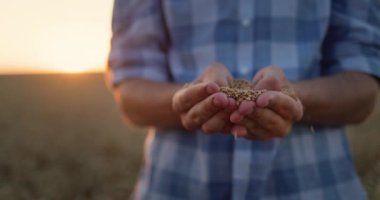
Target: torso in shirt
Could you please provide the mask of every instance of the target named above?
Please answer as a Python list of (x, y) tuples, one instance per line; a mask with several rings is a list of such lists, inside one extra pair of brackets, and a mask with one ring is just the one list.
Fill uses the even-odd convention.
[(310, 78), (321, 75), (320, 61), (321, 57), (320, 48), (327, 30), (330, 11), (330, 0), (291, 0), (287, 1), (279, 0), (226, 0), (222, 1), (212, 0), (162, 0), (162, 7), (170, 41), (170, 48), (168, 58), (172, 76), (176, 82), (185, 82), (193, 80), (210, 63), (217, 62), (225, 64), (231, 71), (236, 78), (251, 79), (259, 69), (269, 65), (276, 65), (282, 68), (290, 80), (297, 80)]

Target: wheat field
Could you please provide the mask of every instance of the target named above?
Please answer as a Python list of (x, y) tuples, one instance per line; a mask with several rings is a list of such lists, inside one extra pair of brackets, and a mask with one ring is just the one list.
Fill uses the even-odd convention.
[[(127, 199), (133, 188), (142, 160), (142, 147), (145, 134), (145, 130), (128, 127), (123, 123), (118, 109), (105, 85), (103, 74), (79, 74), (77, 75), (35, 75), (13, 76), (0, 76), (0, 199), (11, 200), (37, 199), (42, 200), (61, 200), (71, 199), (76, 200), (93, 199), (97, 200), (108, 199)], [(377, 111), (364, 124), (350, 128), (350, 138), (353, 145), (353, 152), (358, 171), (367, 190), (370, 199), (380, 199), (380, 107), (378, 102)]]

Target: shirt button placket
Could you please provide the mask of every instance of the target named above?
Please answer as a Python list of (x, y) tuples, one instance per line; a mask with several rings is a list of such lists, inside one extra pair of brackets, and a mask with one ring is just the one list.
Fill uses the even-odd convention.
[(246, 19), (241, 20), (241, 25), (245, 28), (247, 28), (251, 26), (251, 21), (253, 21), (249, 18), (244, 18)]
[(253, 61), (252, 58), (252, 50), (253, 52), (252, 42), (253, 36), (252, 38), (253, 29), (252, 31), (253, 18), (253, 14), (254, 4), (252, 0), (240, 0), (239, 15), (239, 21), (240, 25), (239, 32), (239, 40), (237, 52), (237, 69), (239, 78), (244, 79), (251, 79), (253, 69), (252, 68)]
[[(237, 70), (239, 78), (248, 80), (252, 79), (253, 65), (253, 28), (254, 14), (253, 14), (255, 5), (253, 0), (239, 0), (240, 7), (239, 8), (239, 24), (238, 37), (237, 60)], [(233, 192), (232, 199), (237, 200), (244, 199), (246, 195), (249, 190), (249, 186), (251, 171), (252, 162), (251, 157), (250, 146), (250, 142), (248, 142), (244, 139), (237, 139), (234, 143), (232, 180), (237, 182), (233, 184)]]

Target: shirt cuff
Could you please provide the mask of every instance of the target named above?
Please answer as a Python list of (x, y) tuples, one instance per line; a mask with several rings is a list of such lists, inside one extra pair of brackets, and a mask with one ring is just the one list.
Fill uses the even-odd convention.
[(168, 81), (167, 73), (163, 71), (156, 67), (147, 66), (141, 67), (132, 67), (128, 66), (128, 68), (111, 68), (113, 69), (108, 68), (106, 77), (107, 79), (108, 86), (112, 89), (114, 89), (118, 87), (122, 81), (126, 80), (130, 78), (140, 78), (155, 81)]

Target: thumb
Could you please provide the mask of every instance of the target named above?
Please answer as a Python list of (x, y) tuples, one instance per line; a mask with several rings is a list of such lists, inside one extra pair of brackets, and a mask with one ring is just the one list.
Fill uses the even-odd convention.
[(208, 66), (199, 78), (201, 82), (213, 82), (220, 86), (228, 86), (231, 81), (232, 83), (233, 78), (231, 74), (227, 68), (223, 64), (219, 64), (215, 63), (217, 64), (212, 64)]
[(281, 81), (276, 77), (269, 74), (269, 75), (264, 76), (259, 80), (255, 83), (254, 88), (256, 90), (263, 90), (261, 89), (271, 90), (280, 91), (281, 89)]
[(274, 66), (270, 66), (264, 68), (257, 73), (253, 79), (254, 85), (254, 89), (259, 89), (276, 90), (280, 90), (284, 85), (286, 81), (286, 80), (285, 76), (283, 72), (279, 67)]

